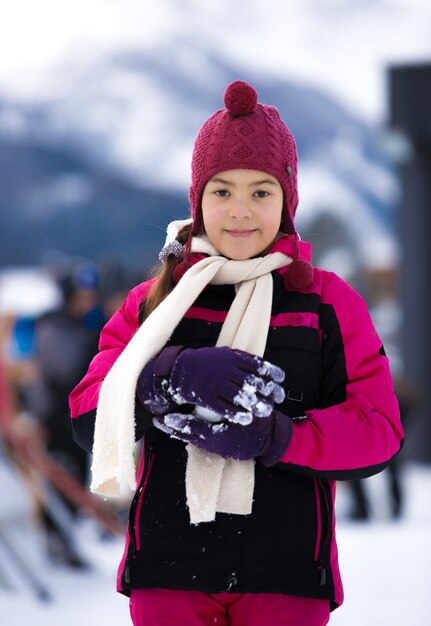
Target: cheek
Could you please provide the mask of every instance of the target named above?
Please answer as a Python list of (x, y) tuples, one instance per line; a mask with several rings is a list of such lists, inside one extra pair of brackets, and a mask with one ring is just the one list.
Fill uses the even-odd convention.
[(276, 232), (280, 231), (282, 223), (283, 213), (283, 209), (281, 208), (280, 210), (276, 212), (276, 215), (274, 219), (274, 228), (278, 231)]
[(208, 214), (203, 212), (203, 224), (204, 230), (207, 234), (212, 228), (212, 222), (211, 218)]
[(274, 225), (274, 229), (276, 235), (281, 229), (282, 223), (281, 215), (279, 218), (275, 220)]
[(266, 231), (269, 237), (272, 233), (275, 236), (279, 231), (281, 227), (281, 214), (279, 217), (276, 213), (267, 222), (266, 227)]
[(204, 228), (207, 233), (209, 229), (210, 230), (216, 230), (220, 227), (221, 221), (221, 212), (216, 210), (212, 210), (211, 208), (203, 208), (202, 212)]

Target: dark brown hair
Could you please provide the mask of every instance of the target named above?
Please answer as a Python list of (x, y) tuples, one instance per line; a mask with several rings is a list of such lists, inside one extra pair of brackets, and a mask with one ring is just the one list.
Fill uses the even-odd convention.
[[(149, 316), (174, 288), (175, 284), (173, 276), (175, 268), (184, 260), (175, 256), (176, 255), (170, 254), (165, 263), (156, 266), (151, 273), (151, 276), (156, 279), (151, 287), (147, 297), (141, 302), (139, 312), (139, 321), (141, 324)], [(186, 245), (189, 239), (192, 227), (192, 222), (181, 228), (176, 237), (181, 244)]]

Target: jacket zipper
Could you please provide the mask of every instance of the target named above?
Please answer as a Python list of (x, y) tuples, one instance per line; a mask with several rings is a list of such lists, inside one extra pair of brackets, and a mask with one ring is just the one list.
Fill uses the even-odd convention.
[(315, 478), (314, 481), (316, 497), (317, 515), (317, 532), (314, 559), (317, 563), (320, 574), (320, 585), (323, 586), (326, 584), (327, 576), (327, 568), (328, 564), (325, 558), (325, 555), (331, 531), (330, 514), (330, 507), (327, 494), (325, 488), (321, 479)]
[(140, 551), (140, 544), (139, 521), (143, 498), (145, 493), (154, 460), (154, 454), (150, 448), (149, 454), (148, 461), (144, 470), (143, 474), (138, 490), (138, 495), (135, 509), (134, 522), (133, 532), (134, 540), (134, 545), (135, 551)]
[[(129, 523), (129, 535), (130, 541), (128, 550), (128, 554), (124, 568), (124, 573), (123, 573), (125, 584), (129, 585), (131, 581), (130, 560), (134, 560), (136, 557), (136, 553), (140, 548), (139, 523), (139, 518), (143, 500), (154, 458), (154, 454), (150, 447), (148, 458), (144, 458), (144, 467), (141, 479), (130, 508)], [(134, 515), (132, 512), (134, 508)]]

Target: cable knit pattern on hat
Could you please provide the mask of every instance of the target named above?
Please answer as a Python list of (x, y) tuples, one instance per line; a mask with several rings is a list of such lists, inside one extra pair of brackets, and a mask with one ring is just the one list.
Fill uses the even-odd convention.
[(192, 179), (189, 195), (192, 216), (194, 221), (193, 233), (202, 232), (202, 220), (201, 201), (204, 188), (209, 179), (217, 173), (233, 169), (250, 169), (267, 172), (277, 178), (281, 185), (284, 193), (283, 225), (286, 232), (293, 232), (293, 222), (298, 202), (297, 179), (297, 153), (295, 141), (290, 131), (281, 119), (275, 107), (257, 103), (257, 92), (252, 86), (242, 81), (235, 81), (228, 86), (224, 96), (225, 108), (215, 112), (203, 125), (196, 138), (192, 160)]

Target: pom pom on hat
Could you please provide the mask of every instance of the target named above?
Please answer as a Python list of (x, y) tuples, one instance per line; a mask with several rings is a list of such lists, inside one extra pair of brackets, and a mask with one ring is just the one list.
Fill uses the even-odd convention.
[(294, 289), (305, 289), (312, 282), (314, 271), (312, 265), (308, 261), (301, 259), (295, 259), (286, 267), (285, 280), (288, 286)]
[(292, 261), (286, 268), (284, 275), (285, 282), (288, 288), (298, 290), (304, 289), (310, 285), (313, 280), (314, 270), (310, 262), (300, 256), (299, 243), (300, 239), (298, 233), (295, 232), (294, 247), (294, 251), (292, 255)]
[(172, 279), (173, 277), (173, 282), (176, 284), (180, 281), (184, 274), (193, 266), (193, 262), (189, 260), (184, 260), (184, 261), (178, 264), (174, 269)]
[(256, 109), (258, 98), (257, 91), (252, 86), (245, 82), (240, 80), (237, 80), (230, 84), (227, 88), (224, 95), (224, 103), (226, 108), (231, 114), (236, 116), (245, 115), (251, 113)]

